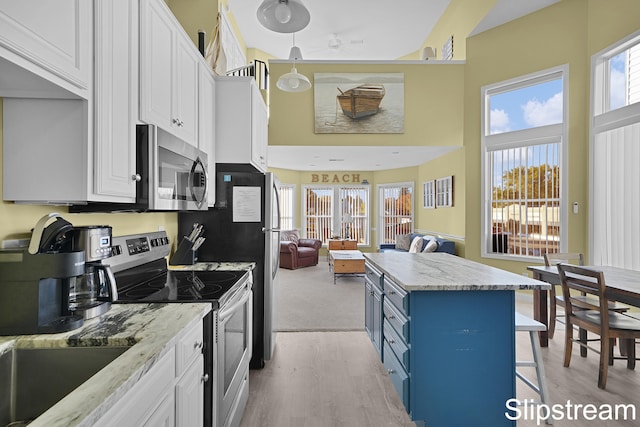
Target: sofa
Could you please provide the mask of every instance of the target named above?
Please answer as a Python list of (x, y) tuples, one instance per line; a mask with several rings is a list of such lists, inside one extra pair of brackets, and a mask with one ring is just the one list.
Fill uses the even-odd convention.
[[(455, 255), (455, 243), (452, 241), (433, 236), (416, 233), (410, 233), (396, 236), (396, 243), (386, 244), (380, 244), (379, 252), (395, 251), (400, 252), (443, 252)], [(420, 240), (416, 240), (416, 236), (422, 239)]]
[(317, 239), (300, 238), (297, 230), (286, 230), (280, 232), (280, 260), (279, 267), (287, 269), (295, 269), (303, 267), (318, 265), (319, 251), (322, 245), (322, 241)]

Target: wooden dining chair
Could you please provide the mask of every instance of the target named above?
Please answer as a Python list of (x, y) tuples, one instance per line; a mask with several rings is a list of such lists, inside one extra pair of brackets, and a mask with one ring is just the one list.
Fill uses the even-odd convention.
[[(559, 296), (556, 291), (556, 284), (553, 284), (549, 292), (549, 315), (548, 336), (551, 340), (554, 335), (556, 321), (558, 317), (564, 317), (564, 315), (557, 315), (557, 306), (565, 307), (564, 297), (560, 294)], [(584, 266), (584, 257), (582, 253), (577, 253), (570, 252), (566, 253), (545, 253), (544, 258), (545, 266), (553, 266), (562, 263)], [(627, 306), (611, 301), (609, 303), (609, 309), (620, 312), (625, 312), (629, 309)]]
[[(586, 331), (599, 335), (600, 349), (589, 348), (600, 353), (598, 384), (598, 388), (605, 389), (607, 376), (608, 366), (613, 364), (613, 343), (616, 338), (625, 341), (628, 350), (626, 357), (628, 369), (635, 369), (635, 339), (640, 338), (640, 320), (622, 313), (609, 310), (604, 272), (568, 264), (561, 263), (557, 265), (564, 297), (566, 317), (565, 322), (566, 329), (564, 361), (564, 366), (569, 368), (573, 342), (577, 342), (582, 347), (588, 347), (589, 340), (583, 338), (573, 339), (574, 325)], [(576, 293), (592, 296), (586, 300)]]

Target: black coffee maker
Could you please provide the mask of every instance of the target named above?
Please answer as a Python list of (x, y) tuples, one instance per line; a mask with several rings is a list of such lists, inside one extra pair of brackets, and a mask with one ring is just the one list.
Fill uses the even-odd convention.
[[(14, 335), (55, 333), (73, 330), (83, 325), (83, 317), (69, 311), (69, 289), (85, 272), (85, 251), (67, 250), (65, 234), (71, 232), (73, 226), (56, 214), (50, 214), (42, 219), (35, 227), (29, 248), (6, 250), (0, 251), (0, 335)], [(53, 219), (53, 223), (45, 227)]]

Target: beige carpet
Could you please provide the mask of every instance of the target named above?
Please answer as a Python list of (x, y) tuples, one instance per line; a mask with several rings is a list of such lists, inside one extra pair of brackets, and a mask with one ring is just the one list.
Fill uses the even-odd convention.
[(333, 275), (329, 270), (326, 257), (321, 256), (318, 266), (301, 268), (296, 270), (279, 269), (276, 289), (275, 326), (276, 331), (337, 331), (364, 330), (364, 277), (339, 276), (334, 286)]

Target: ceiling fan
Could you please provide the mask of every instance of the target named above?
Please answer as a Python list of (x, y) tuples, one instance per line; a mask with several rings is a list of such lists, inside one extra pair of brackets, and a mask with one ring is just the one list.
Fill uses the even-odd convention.
[(336, 33), (332, 33), (329, 37), (327, 47), (331, 50), (335, 51), (343, 49), (349, 49), (351, 46), (356, 48), (361, 47), (365, 44), (363, 39), (356, 39), (345, 41), (339, 37)]

